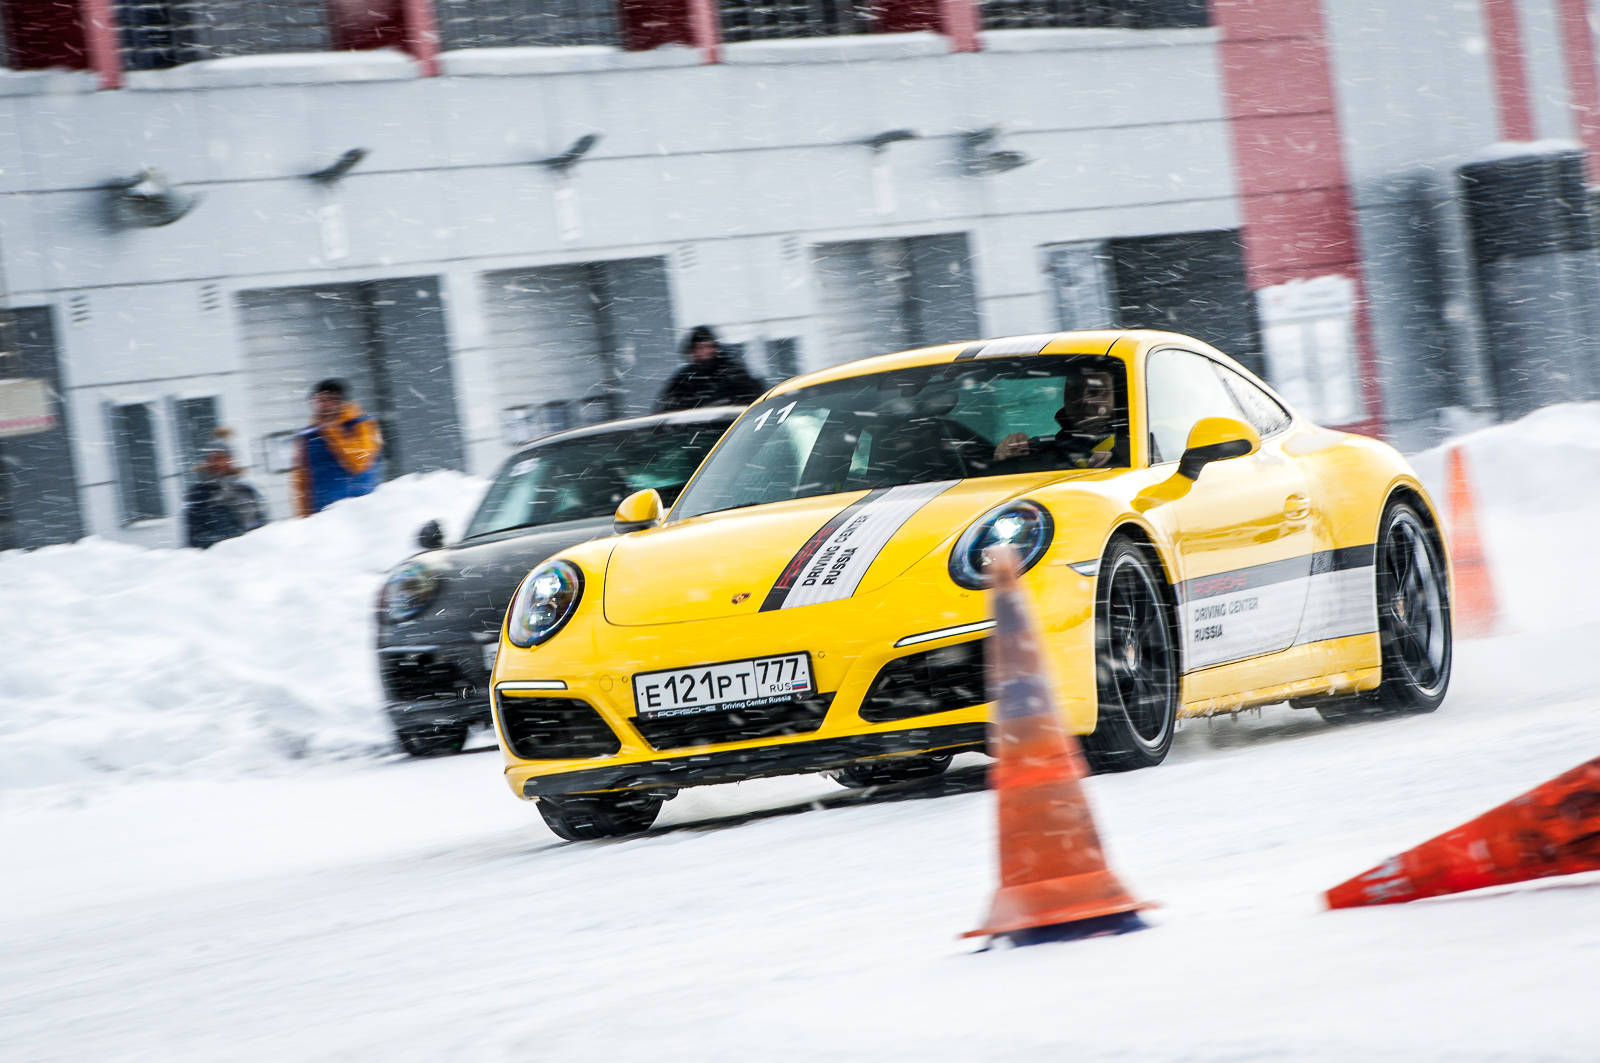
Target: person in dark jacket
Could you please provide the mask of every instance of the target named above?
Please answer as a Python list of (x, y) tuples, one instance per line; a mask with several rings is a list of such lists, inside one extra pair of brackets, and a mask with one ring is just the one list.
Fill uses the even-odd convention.
[(265, 523), (266, 513), (264, 501), (257, 490), (240, 479), (241, 473), (226, 442), (230, 430), (218, 427), (200, 463), (193, 467), (196, 479), (188, 489), (183, 512), (187, 546), (203, 549), (255, 529)]
[(345, 382), (331, 378), (316, 384), (311, 397), (313, 423), (295, 435), (294, 493), (298, 515), (309, 516), (340, 500), (370, 493), (383, 481), (383, 438), (378, 422), (364, 413), (359, 405), (348, 400)]
[(750, 374), (738, 358), (723, 350), (711, 326), (699, 325), (692, 330), (684, 343), (683, 352), (688, 362), (672, 378), (658, 397), (657, 413), (719, 405), (747, 405), (767, 390), (763, 382)]

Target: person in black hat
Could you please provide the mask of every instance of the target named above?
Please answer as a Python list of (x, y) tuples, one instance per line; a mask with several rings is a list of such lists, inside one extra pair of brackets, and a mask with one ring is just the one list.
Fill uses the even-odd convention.
[(763, 382), (751, 375), (739, 359), (723, 350), (711, 326), (699, 325), (690, 332), (683, 345), (683, 352), (688, 363), (675, 374), (662, 391), (656, 405), (657, 413), (719, 405), (746, 405), (758, 398), (766, 389)]
[(242, 471), (235, 463), (226, 439), (232, 431), (220, 427), (215, 430), (210, 444), (193, 470), (194, 480), (186, 494), (183, 516), (186, 546), (203, 549), (261, 526), (266, 520), (265, 504), (258, 491), (241, 479)]

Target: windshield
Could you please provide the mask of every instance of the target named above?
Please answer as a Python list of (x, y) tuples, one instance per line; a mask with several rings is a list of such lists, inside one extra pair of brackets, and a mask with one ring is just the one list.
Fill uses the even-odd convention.
[(685, 495), (675, 518), (789, 499), (931, 481), (1053, 470), (1124, 467), (1129, 463), (1127, 389), (1124, 362), (1114, 357), (1077, 355), (981, 359), (855, 377), (786, 393), (749, 409)]
[(652, 488), (660, 492), (664, 505), (670, 506), (701, 461), (729, 425), (732, 419), (661, 425), (585, 436), (523, 450), (507, 461), (487, 493), (466, 532), (466, 538), (509, 529), (612, 515), (620, 501), (635, 491)]

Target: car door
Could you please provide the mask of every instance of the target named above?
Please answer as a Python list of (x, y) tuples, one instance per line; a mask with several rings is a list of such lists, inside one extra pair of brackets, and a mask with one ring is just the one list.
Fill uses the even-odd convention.
[(1294, 645), (1306, 599), (1308, 578), (1315, 548), (1306, 480), (1295, 461), (1282, 452), (1280, 441), (1287, 414), (1277, 426), (1260, 410), (1247, 410), (1236, 395), (1244, 378), (1210, 358), (1174, 347), (1153, 350), (1146, 360), (1146, 405), (1151, 466), (1172, 465), (1174, 475), (1191, 427), (1203, 416), (1229, 417), (1269, 429), (1257, 454), (1209, 463), (1186, 492), (1170, 503), (1181, 582), (1178, 589), (1185, 672), (1285, 650)]

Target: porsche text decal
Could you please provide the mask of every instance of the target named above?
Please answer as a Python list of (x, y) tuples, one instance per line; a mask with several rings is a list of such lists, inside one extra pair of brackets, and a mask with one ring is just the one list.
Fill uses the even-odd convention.
[(1185, 581), (1179, 589), (1183, 627), (1184, 669), (1189, 671), (1287, 649), (1295, 645), (1377, 631), (1372, 545), (1321, 552)]
[(841, 511), (813, 535), (787, 565), (764, 600), (760, 611), (791, 608), (845, 599), (853, 595), (865, 573), (891, 538), (918, 510), (958, 481), (949, 480), (874, 490)]

